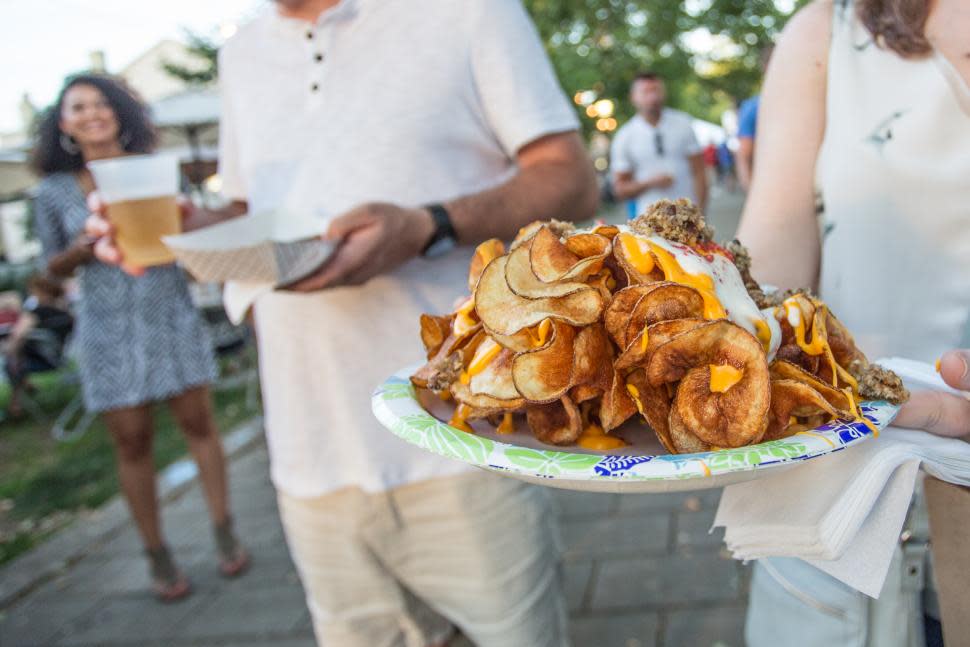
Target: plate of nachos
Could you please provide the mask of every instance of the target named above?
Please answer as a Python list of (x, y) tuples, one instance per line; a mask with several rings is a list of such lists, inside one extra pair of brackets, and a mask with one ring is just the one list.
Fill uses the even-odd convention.
[(537, 222), (523, 228), (509, 246), (492, 239), (477, 247), (469, 268), (469, 293), (450, 314), (422, 314), (419, 331), (427, 362), (400, 370), (376, 389), (372, 401), (374, 414), (393, 434), (424, 449), (512, 477), (556, 487), (588, 491), (642, 492), (705, 489), (756, 478), (766, 470), (787, 468), (873, 438), (889, 424), (908, 395), (897, 375), (869, 361), (856, 345), (851, 334), (822, 301), (806, 290), (767, 293), (751, 276), (749, 254), (738, 241), (721, 246), (697, 209), (688, 200), (663, 200), (627, 225), (597, 225), (583, 230), (559, 221)]

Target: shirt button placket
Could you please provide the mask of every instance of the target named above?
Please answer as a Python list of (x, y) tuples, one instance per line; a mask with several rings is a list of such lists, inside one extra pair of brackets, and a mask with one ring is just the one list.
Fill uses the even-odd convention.
[(322, 65), (325, 59), (323, 52), (324, 38), (323, 27), (317, 26), (306, 31), (306, 39), (308, 55), (311, 61), (309, 68), (309, 90), (311, 103), (315, 104), (319, 102), (323, 83), (323, 70)]

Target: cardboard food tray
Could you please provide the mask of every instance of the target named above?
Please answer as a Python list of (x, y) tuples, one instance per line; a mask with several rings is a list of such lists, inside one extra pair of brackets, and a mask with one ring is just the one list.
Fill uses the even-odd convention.
[(325, 262), (333, 252), (334, 244), (319, 238), (328, 226), (328, 219), (318, 217), (278, 212), (267, 212), (262, 214), (248, 215), (192, 232), (163, 238), (179, 262), (200, 282), (220, 282), (234, 281), (287, 285), (311, 273)]

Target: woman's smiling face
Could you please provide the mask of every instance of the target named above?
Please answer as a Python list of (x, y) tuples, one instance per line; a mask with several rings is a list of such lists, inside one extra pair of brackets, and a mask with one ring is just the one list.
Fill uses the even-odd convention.
[(114, 111), (101, 91), (91, 85), (79, 84), (70, 88), (64, 96), (60, 117), (60, 129), (70, 136), (80, 145), (97, 145), (117, 141), (119, 133), (119, 124)]

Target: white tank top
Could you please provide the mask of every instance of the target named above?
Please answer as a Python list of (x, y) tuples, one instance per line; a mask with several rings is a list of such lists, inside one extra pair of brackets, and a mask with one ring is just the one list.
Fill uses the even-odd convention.
[(858, 20), (851, 2), (835, 3), (828, 69), (826, 129), (815, 174), (824, 206), (824, 223), (829, 232), (823, 242), (820, 295), (854, 334), (861, 348), (871, 357), (898, 355), (931, 362), (946, 350), (968, 343), (970, 335), (970, 89), (949, 62), (937, 52), (925, 58), (906, 59), (879, 47)]

